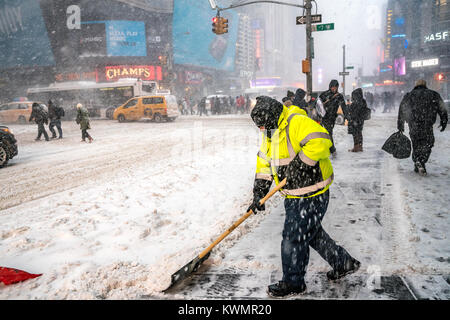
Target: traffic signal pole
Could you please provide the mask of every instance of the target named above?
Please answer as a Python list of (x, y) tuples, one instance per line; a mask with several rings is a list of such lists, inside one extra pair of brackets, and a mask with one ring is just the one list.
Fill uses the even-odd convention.
[(345, 62), (346, 56), (346, 49), (345, 51), (346, 46), (344, 44), (343, 47), (343, 74), (344, 72), (343, 77), (343, 85), (342, 83), (343, 90), (343, 94), (345, 99), (345, 84), (346, 86), (345, 80), (346, 64), (346, 60)]
[(305, 2), (306, 16), (306, 58), (309, 62), (309, 71), (306, 75), (307, 89), (307, 93), (308, 97), (312, 97), (312, 79), (312, 44), (312, 28), (311, 13), (312, 5), (311, 0), (306, 0)]

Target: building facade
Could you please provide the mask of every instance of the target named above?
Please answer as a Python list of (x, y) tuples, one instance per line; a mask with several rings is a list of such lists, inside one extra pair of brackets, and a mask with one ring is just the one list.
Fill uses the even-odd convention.
[(416, 80), (420, 78), (425, 79), (429, 87), (439, 92), (444, 99), (449, 99), (450, 43), (449, 39), (450, 19), (450, 2), (446, 0), (389, 0), (386, 11), (386, 30), (384, 42), (384, 62), (380, 64), (379, 83), (388, 85), (390, 89), (399, 88), (406, 91), (411, 90)]

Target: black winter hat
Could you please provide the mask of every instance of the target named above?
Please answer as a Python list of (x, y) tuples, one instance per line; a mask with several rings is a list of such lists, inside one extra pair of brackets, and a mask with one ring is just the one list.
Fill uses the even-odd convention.
[(303, 101), (306, 94), (306, 92), (302, 89), (300, 88), (296, 90), (295, 96), (293, 100), (293, 105), (298, 106), (302, 105), (302, 101)]
[(338, 80), (334, 80), (336, 79), (332, 80), (331, 81), (329, 85), (329, 89), (331, 89), (333, 87), (339, 87), (339, 83)]
[(260, 96), (256, 98), (257, 102), (251, 113), (251, 117), (255, 124), (259, 127), (264, 126), (267, 131), (273, 130), (278, 128), (278, 121), (280, 116), (283, 111), (283, 104), (276, 100), (266, 96)]

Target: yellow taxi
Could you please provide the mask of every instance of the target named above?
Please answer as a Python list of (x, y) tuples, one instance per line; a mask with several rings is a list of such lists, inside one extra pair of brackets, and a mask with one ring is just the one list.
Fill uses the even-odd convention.
[(141, 96), (132, 98), (125, 103), (114, 110), (113, 119), (121, 122), (130, 121), (134, 121), (142, 119), (150, 119), (156, 122), (162, 122), (163, 120), (170, 121), (174, 121), (179, 115), (178, 104), (175, 96), (167, 94), (160, 94), (162, 95)]
[[(37, 101), (19, 101), (15, 102), (12, 102), (0, 105), (0, 123), (18, 123), (23, 124), (27, 124), (32, 111), (32, 104)], [(42, 105), (44, 103), (36, 102)]]

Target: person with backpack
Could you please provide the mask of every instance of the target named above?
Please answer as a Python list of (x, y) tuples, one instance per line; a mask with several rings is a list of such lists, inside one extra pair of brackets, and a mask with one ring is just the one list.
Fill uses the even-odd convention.
[(49, 137), (45, 129), (44, 124), (48, 124), (48, 114), (46, 110), (39, 104), (35, 102), (35, 103), (32, 104), (32, 111), (29, 120), (29, 122), (35, 121), (35, 122), (38, 126), (38, 134), (35, 140), (35, 141), (39, 141), (41, 137), (42, 133), (44, 136), (46, 141), (49, 141)]
[(51, 139), (56, 139), (57, 137), (54, 128), (56, 125), (59, 135), (59, 139), (63, 139), (61, 124), (61, 119), (65, 114), (64, 110), (61, 106), (56, 106), (50, 99), (48, 102), (48, 115), (50, 120), (49, 129), (51, 131), (52, 135)]
[(352, 152), (363, 152), (363, 139), (362, 130), (363, 132), (364, 121), (369, 119), (370, 114), (370, 110), (367, 105), (366, 101), (363, 96), (363, 92), (361, 88), (356, 88), (352, 93), (352, 102), (348, 105), (346, 117), (348, 121), (348, 133), (352, 135), (354, 142), (354, 148), (347, 151)]
[(78, 103), (76, 107), (77, 108), (77, 112), (76, 123), (80, 124), (80, 128), (82, 132), (82, 138), (81, 142), (85, 142), (86, 140), (84, 139), (88, 138), (90, 144), (93, 140), (93, 139), (86, 130), (90, 129), (89, 116), (89, 112), (86, 108), (85, 109), (81, 103)]

